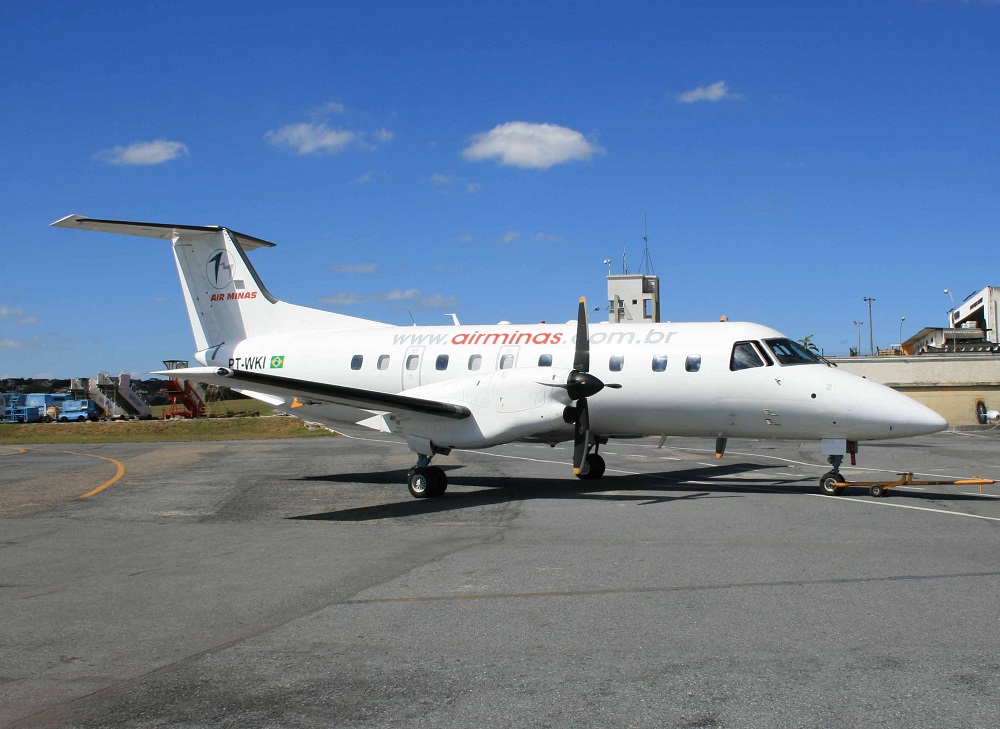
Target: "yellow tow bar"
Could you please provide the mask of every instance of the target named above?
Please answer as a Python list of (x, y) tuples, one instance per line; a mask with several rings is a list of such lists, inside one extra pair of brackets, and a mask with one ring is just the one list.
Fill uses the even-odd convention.
[(856, 481), (852, 482), (829, 479), (823, 481), (822, 486), (823, 492), (834, 496), (842, 493), (843, 489), (850, 486), (867, 487), (872, 497), (883, 497), (887, 495), (889, 489), (905, 486), (954, 485), (968, 485), (979, 486), (979, 493), (983, 494), (983, 486), (995, 484), (995, 480), (975, 477), (969, 479), (947, 480), (913, 480), (913, 472), (901, 472), (897, 474), (902, 478), (896, 481)]

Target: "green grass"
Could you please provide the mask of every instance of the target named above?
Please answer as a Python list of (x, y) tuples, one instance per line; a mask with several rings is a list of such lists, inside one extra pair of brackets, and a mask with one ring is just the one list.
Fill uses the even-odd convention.
[(235, 418), (218, 418), (136, 421), (65, 423), (0, 424), (0, 445), (134, 442), (225, 441), (309, 437), (327, 437), (335, 435), (324, 428), (310, 425), (295, 417), (239, 417)]

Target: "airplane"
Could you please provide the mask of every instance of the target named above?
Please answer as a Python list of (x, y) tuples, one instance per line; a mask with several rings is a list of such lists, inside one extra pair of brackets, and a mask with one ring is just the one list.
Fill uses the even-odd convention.
[(598, 449), (615, 438), (691, 436), (716, 438), (716, 458), (722, 458), (728, 438), (817, 440), (832, 469), (820, 478), (820, 492), (834, 496), (845, 489), (839, 469), (848, 452), (854, 458), (859, 441), (915, 436), (944, 430), (948, 423), (933, 410), (890, 388), (840, 370), (782, 333), (761, 324), (736, 321), (614, 324), (590, 330), (586, 303), (581, 297), (575, 323), (479, 326), (459, 325), (403, 327), (288, 303), (268, 292), (246, 253), (273, 243), (223, 227), (163, 224), (97, 219), (71, 214), (52, 226), (170, 240), (197, 349), (193, 356), (201, 366), (169, 371), (169, 376), (228, 387), (304, 418), (336, 428), (375, 431), (403, 438), (417, 460), (406, 476), (408, 489), (415, 498), (441, 497), (447, 487), (446, 473), (431, 460), (457, 449), (484, 449), (516, 440), (547, 444), (573, 441), (573, 473), (581, 479), (600, 479), (607, 466)]

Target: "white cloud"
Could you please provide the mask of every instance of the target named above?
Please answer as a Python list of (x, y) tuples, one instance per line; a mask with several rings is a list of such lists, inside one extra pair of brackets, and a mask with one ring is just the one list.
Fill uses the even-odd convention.
[(719, 81), (710, 85), (699, 87), (675, 95), (675, 97), (679, 103), (694, 103), (702, 101), (707, 101), (716, 102), (722, 100), (737, 100), (743, 98), (742, 95), (731, 92), (725, 81)]
[(456, 307), (459, 303), (458, 299), (440, 294), (430, 294), (428, 295), (423, 295), (419, 298), (418, 308), (424, 310)]
[(290, 148), (301, 155), (339, 153), (358, 140), (357, 134), (353, 131), (332, 128), (323, 123), (300, 123), (285, 126), (276, 131), (268, 131), (265, 137), (272, 145)]
[(321, 297), (320, 302), (325, 304), (337, 306), (349, 306), (364, 303), (365, 299), (362, 295), (351, 292), (337, 292), (328, 296)]
[(322, 116), (342, 114), (345, 110), (345, 105), (339, 101), (329, 101), (316, 110), (316, 114)]
[(19, 324), (27, 325), (36, 323), (38, 321), (37, 317), (24, 310), (19, 307), (0, 306), (0, 318), (4, 318), (8, 317), (16, 319)]
[(0, 341), (0, 350), (11, 349), (23, 349), (32, 348), (36, 345), (30, 342), (20, 341), (3, 338)]
[(559, 243), (566, 242), (567, 238), (558, 235), (542, 233), (536, 233), (532, 238), (537, 241)]
[(321, 299), (321, 303), (337, 306), (348, 306), (360, 304), (406, 302), (412, 302), (416, 308), (422, 310), (456, 306), (459, 302), (456, 298), (438, 294), (426, 294), (418, 289), (398, 289), (378, 294), (362, 294), (351, 292), (338, 292)]
[(475, 241), (474, 236), (466, 234), (464, 235), (460, 235), (455, 238), (455, 241), (465, 243), (471, 243)]
[(361, 274), (374, 274), (377, 270), (379, 264), (371, 263), (370, 264), (342, 265), (337, 264), (330, 266), (330, 269), (335, 272)]
[(375, 170), (370, 170), (351, 181), (354, 184), (366, 184), (372, 181), (376, 175)]
[(171, 160), (181, 156), (187, 156), (189, 152), (188, 147), (180, 142), (158, 139), (153, 141), (143, 142), (135, 142), (127, 146), (117, 146), (113, 148), (102, 150), (95, 154), (94, 159), (116, 165), (157, 165)]
[(499, 242), (507, 244), (512, 242), (520, 237), (520, 232), (513, 230), (507, 231), (504, 235), (499, 238)]
[(494, 158), (500, 165), (536, 169), (548, 169), (555, 165), (577, 160), (589, 161), (594, 154), (601, 153), (602, 149), (588, 140), (579, 132), (563, 126), (516, 121), (499, 125), (487, 132), (474, 135), (469, 146), (462, 151), (463, 157), (469, 161), (481, 161)]
[(466, 186), (466, 192), (471, 194), (479, 191), (482, 187), (481, 183), (475, 182), (469, 182)]
[[(370, 139), (380, 143), (389, 142), (395, 136), (389, 130), (379, 129), (370, 135), (366, 133), (331, 127), (322, 122), (304, 123), (286, 125), (277, 130), (268, 131), (264, 137), (273, 145), (288, 148), (301, 155), (337, 154), (352, 146), (370, 150), (376, 149), (377, 145)], [(356, 181), (367, 182), (371, 178), (364, 175)]]
[(440, 186), (446, 185), (452, 182), (456, 178), (440, 173), (434, 173), (428, 178), (431, 183)]

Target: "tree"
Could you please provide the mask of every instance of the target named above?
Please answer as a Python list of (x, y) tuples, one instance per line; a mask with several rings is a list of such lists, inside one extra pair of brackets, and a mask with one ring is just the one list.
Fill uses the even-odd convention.
[(802, 345), (806, 349), (809, 351), (818, 353), (818, 348), (812, 341), (814, 335), (810, 334), (802, 338), (798, 343)]

